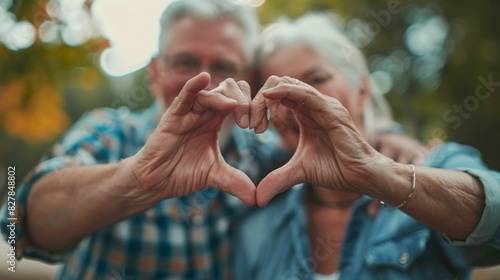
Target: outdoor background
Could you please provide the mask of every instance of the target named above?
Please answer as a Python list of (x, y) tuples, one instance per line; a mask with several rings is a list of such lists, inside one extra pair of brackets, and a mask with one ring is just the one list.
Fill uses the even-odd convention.
[[(146, 65), (155, 49), (158, 16), (169, 0), (66, 0), (30, 1), (0, 0), (0, 200), (5, 201), (7, 166), (15, 166), (18, 183), (72, 124), (86, 111), (103, 106), (117, 108), (125, 105), (138, 111), (152, 102), (149, 92)], [(248, 0), (243, 1), (255, 6), (264, 26), (282, 15), (296, 17), (309, 10), (328, 10), (336, 13), (340, 25), (366, 55), (373, 77), (392, 106), (396, 120), (407, 127), (407, 133), (426, 143), (437, 138), (446, 141), (455, 141), (476, 147), (482, 154), (486, 163), (493, 169), (500, 170), (500, 16), (500, 2), (493, 0), (466, 1), (330, 0), (295, 0)], [(33, 266), (24, 262), (19, 264), (17, 276), (31, 272), (40, 280), (39, 269), (44, 266)], [(500, 279), (500, 274), (494, 270), (477, 272), (475, 279)], [(0, 268), (0, 278), (7, 279), (2, 275), (6, 269)]]

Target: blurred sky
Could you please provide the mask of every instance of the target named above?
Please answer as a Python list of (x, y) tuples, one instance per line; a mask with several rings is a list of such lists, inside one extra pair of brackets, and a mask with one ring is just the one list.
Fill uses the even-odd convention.
[(92, 14), (102, 33), (110, 42), (111, 47), (103, 51), (100, 61), (102, 69), (105, 73), (111, 76), (121, 76), (137, 70), (143, 67), (149, 63), (151, 56), (157, 49), (159, 27), (158, 22), (161, 13), (170, 0), (155, 0), (151, 1), (131, 0), (95, 0), (92, 6)]
[[(111, 47), (107, 49), (102, 53), (100, 61), (102, 69), (105, 73), (111, 76), (122, 76), (142, 68), (149, 63), (151, 56), (157, 51), (159, 28), (158, 22), (162, 11), (172, 0), (152, 0), (148, 1), (138, 0), (94, 0), (92, 7), (92, 14), (103, 36), (107, 38), (111, 43)], [(241, 1), (256, 7), (263, 4), (265, 0), (247, 0)], [(82, 0), (67, 0), (77, 2)]]
[[(90, 13), (85, 8), (87, 0), (49, 0), (46, 5), (46, 11), (53, 20), (47, 20), (41, 24), (38, 35), (43, 43), (50, 43), (59, 40), (58, 32), (67, 46), (78, 46), (86, 42), (89, 38), (102, 36), (109, 40), (110, 47), (103, 51), (100, 58), (100, 65), (104, 73), (113, 77), (124, 76), (140, 69), (149, 63), (151, 57), (156, 50), (159, 27), (158, 23), (161, 12), (172, 0), (93, 0)], [(8, 11), (13, 5), (13, 0), (0, 0), (0, 41), (9, 49), (13, 51), (29, 48), (36, 40), (36, 30), (31, 22), (24, 20), (17, 21), (14, 14)], [(265, 0), (240, 0), (255, 7), (262, 5)], [(64, 22), (63, 26), (56, 24), (58, 20)]]

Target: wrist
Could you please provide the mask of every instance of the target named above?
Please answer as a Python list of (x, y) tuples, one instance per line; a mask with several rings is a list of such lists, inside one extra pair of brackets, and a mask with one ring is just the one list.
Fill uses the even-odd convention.
[(132, 157), (126, 158), (117, 163), (115, 175), (118, 183), (114, 192), (121, 197), (119, 198), (126, 209), (130, 209), (134, 213), (148, 209), (155, 205), (158, 201), (157, 196), (151, 195), (144, 187), (135, 174), (136, 159), (133, 155)]
[(393, 205), (399, 205), (408, 198), (408, 196), (412, 191), (412, 185), (414, 173), (411, 165), (396, 162), (387, 158), (389, 160), (381, 161), (378, 165), (380, 168), (377, 176), (374, 177), (374, 183), (369, 194), (372, 197)]

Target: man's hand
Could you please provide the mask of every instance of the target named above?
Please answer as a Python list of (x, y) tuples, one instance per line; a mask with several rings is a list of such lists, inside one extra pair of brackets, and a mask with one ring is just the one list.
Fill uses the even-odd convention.
[(430, 150), (415, 140), (403, 134), (397, 133), (383, 133), (381, 134), (375, 134), (374, 145), (375, 149), (384, 155), (400, 163), (422, 165)]
[(225, 162), (221, 154), (218, 143), (219, 132), (223, 122), (227, 115), (232, 111), (239, 126), (243, 128), (248, 127), (249, 122), (250, 94), (250, 87), (244, 82), (236, 82), (231, 79), (226, 80), (218, 87), (211, 91), (202, 90), (209, 84), (210, 76), (206, 73), (201, 73), (187, 82), (182, 90), (162, 117), (156, 129), (150, 137), (145, 145), (133, 158), (131, 169), (137, 183), (137, 187), (129, 192), (131, 199), (139, 203), (153, 203), (162, 199), (186, 195), (210, 187), (218, 188), (239, 198), (248, 205), (255, 205), (255, 187), (252, 181), (241, 171), (231, 167)]

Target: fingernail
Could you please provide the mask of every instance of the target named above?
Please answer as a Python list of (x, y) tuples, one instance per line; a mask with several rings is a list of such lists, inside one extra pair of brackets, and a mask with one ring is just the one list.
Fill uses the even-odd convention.
[(245, 114), (241, 116), (240, 121), (240, 125), (244, 127), (248, 127), (249, 125), (249, 115), (247, 114)]
[(268, 122), (269, 121), (271, 117), (271, 113), (269, 109), (266, 109), (266, 114)]

